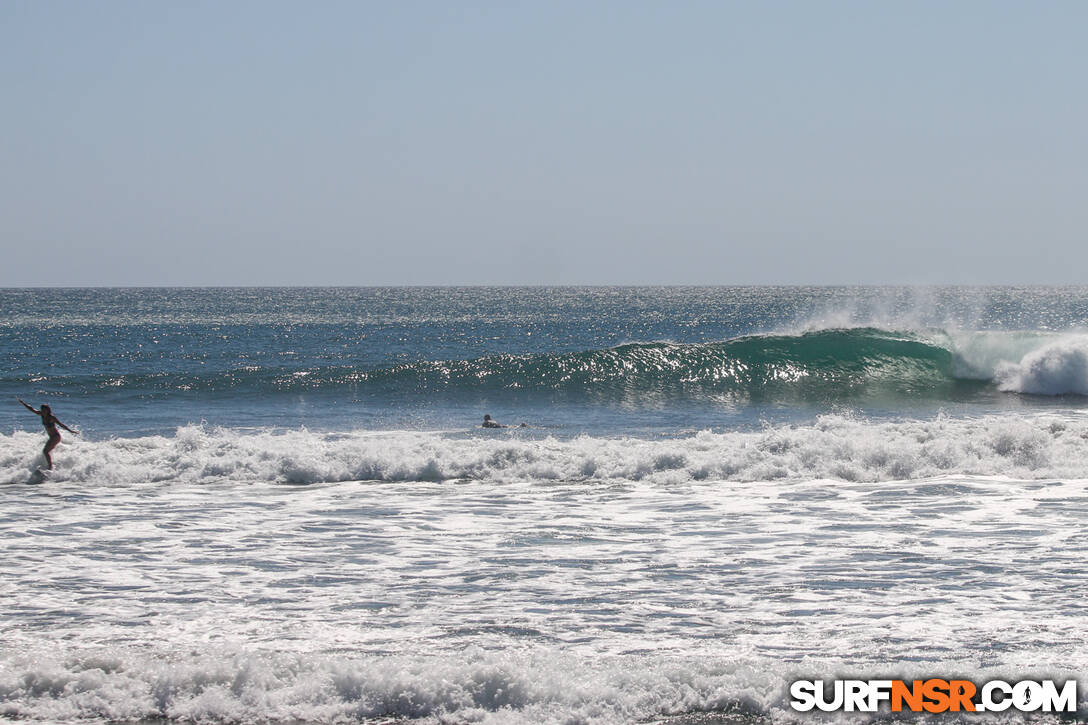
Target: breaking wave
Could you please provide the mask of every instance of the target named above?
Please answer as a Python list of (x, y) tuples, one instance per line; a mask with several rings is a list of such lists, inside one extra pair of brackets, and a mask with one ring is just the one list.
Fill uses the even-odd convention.
[(468, 360), (417, 361), (371, 369), (342, 364), (305, 368), (250, 366), (221, 370), (54, 376), (34, 379), (36, 385), (77, 394), (118, 389), (146, 395), (192, 391), (266, 394), (350, 390), (355, 396), (487, 395), (496, 393), (566, 395), (580, 399), (628, 399), (642, 393), (673, 399), (723, 398), (822, 402), (872, 396), (946, 398), (986, 389), (1040, 395), (1088, 395), (1088, 335), (1037, 332), (995, 332), (899, 331), (864, 327), (814, 330), (794, 334), (752, 335), (714, 343), (637, 342), (596, 350), (528, 355), (497, 355)]

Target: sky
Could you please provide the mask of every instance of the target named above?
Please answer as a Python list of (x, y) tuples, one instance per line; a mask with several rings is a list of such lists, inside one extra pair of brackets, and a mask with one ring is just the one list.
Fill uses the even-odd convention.
[(297, 1), (0, 0), (0, 285), (771, 284), (1084, 284), (1088, 267), (1088, 4), (1084, 2), (763, 0), (746, 2), (543, 0), (537, 2)]

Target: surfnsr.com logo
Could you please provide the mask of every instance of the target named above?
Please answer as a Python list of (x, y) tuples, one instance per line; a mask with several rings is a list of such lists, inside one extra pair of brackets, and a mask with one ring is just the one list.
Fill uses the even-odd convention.
[(1011, 709), (1023, 712), (1077, 712), (1077, 682), (1072, 679), (1059, 684), (1052, 680), (1025, 680), (1013, 683), (993, 679), (979, 686), (968, 680), (931, 678), (924, 680), (832, 680), (825, 686), (824, 680), (797, 680), (790, 685), (791, 706), (795, 711), (806, 712), (816, 709), (823, 711), (877, 712), (883, 703), (888, 703), (892, 712), (1001, 712)]

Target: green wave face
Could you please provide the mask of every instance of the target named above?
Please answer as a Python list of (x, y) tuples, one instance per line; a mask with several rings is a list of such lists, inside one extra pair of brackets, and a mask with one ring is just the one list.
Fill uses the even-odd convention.
[(941, 332), (927, 338), (917, 333), (862, 328), (821, 330), (793, 335), (754, 335), (716, 343), (684, 344), (663, 342), (626, 344), (611, 348), (556, 354), (490, 356), (471, 360), (419, 361), (371, 371), (343, 365), (303, 369), (253, 367), (214, 373), (107, 376), (50, 380), (51, 386), (82, 390), (120, 386), (135, 393), (168, 394), (178, 391), (250, 393), (264, 395), (350, 390), (353, 395), (395, 398), (403, 396), (485, 397), (495, 394), (648, 405), (705, 401), (725, 404), (751, 402), (827, 402), (865, 398), (953, 398), (991, 386), (988, 376), (971, 371), (952, 350), (954, 346)]
[(633, 343), (606, 349), (554, 355), (497, 356), (465, 361), (415, 363), (358, 375), (359, 383), (421, 391), (465, 389), (571, 392), (596, 397), (647, 395), (693, 397), (712, 396), (750, 400), (801, 399), (819, 401), (870, 395), (913, 395), (924, 392), (935, 393), (965, 383), (955, 378), (953, 353), (946, 347), (913, 334), (862, 328), (823, 330), (794, 335), (760, 335), (707, 344)]

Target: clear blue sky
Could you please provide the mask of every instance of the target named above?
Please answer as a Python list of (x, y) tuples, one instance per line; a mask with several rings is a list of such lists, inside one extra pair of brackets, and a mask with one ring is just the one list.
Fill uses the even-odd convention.
[(776, 2), (596, 2), (232, 1), (196, 2), (0, 0), (0, 285), (49, 284), (114, 285), (592, 283), (1088, 283), (1088, 2)]

